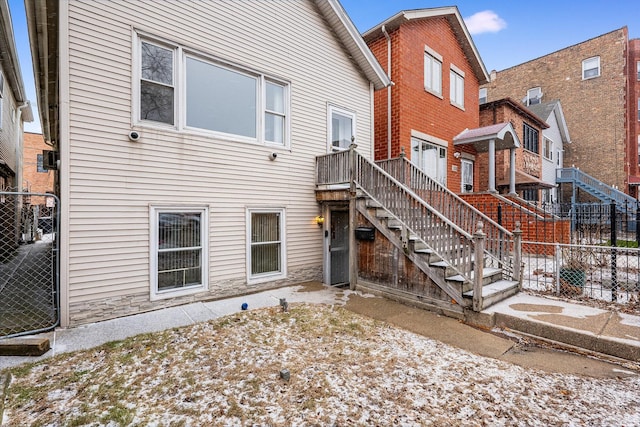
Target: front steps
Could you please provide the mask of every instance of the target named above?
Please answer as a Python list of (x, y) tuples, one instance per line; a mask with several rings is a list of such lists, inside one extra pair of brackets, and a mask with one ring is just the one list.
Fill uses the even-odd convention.
[[(473, 305), (474, 292), (473, 287), (473, 273), (470, 278), (466, 278), (431, 249), (428, 244), (415, 235), (403, 236), (404, 226), (400, 221), (378, 203), (368, 198), (360, 197), (357, 203), (357, 210), (382, 234), (394, 245), (403, 251), (407, 258), (428, 277), (435, 285), (439, 287), (456, 303), (461, 307), (471, 309)], [(520, 289), (519, 282), (503, 278), (503, 271), (497, 268), (483, 267), (481, 310), (517, 293)], [(459, 259), (460, 262), (474, 264), (475, 260), (472, 254), (464, 259)], [(422, 295), (412, 295), (418, 301), (425, 302)], [(433, 304), (438, 306), (442, 305), (443, 301)]]

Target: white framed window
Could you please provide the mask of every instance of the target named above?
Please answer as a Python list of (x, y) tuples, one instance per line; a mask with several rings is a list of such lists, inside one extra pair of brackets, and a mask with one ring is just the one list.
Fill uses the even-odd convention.
[(523, 122), (523, 148), (534, 153), (539, 154), (539, 134), (538, 130)]
[(600, 67), (600, 56), (589, 58), (582, 61), (582, 76), (583, 80), (592, 78), (599, 77), (601, 72)]
[(479, 91), (479, 104), (483, 104), (487, 102), (488, 95), (488, 91), (487, 88), (480, 88)]
[(246, 220), (247, 236), (247, 280), (250, 284), (286, 278), (285, 220), (285, 208), (248, 208)]
[(474, 162), (468, 159), (461, 159), (461, 193), (469, 193), (473, 192), (473, 176)]
[(442, 96), (442, 57), (434, 51), (425, 46), (424, 61), (424, 89), (438, 96)]
[(235, 65), (179, 46), (155, 41), (145, 36), (138, 36), (139, 68), (136, 123), (154, 126), (168, 126), (181, 131), (207, 132), (226, 139), (285, 147), (289, 145), (289, 130), (290, 104), (289, 83), (239, 65)]
[(441, 184), (446, 186), (447, 167), (447, 148), (415, 137), (411, 137), (411, 161), (427, 175)]
[(450, 100), (451, 104), (460, 108), (464, 108), (464, 74), (459, 70), (452, 68), (450, 71)]
[(328, 147), (329, 151), (338, 151), (348, 149), (350, 145), (355, 138), (356, 128), (356, 113), (336, 106), (328, 104), (328, 117), (327, 121), (328, 125)]
[(175, 48), (170, 48), (144, 40), (140, 40), (140, 69), (139, 116), (140, 120), (146, 120), (171, 125), (175, 125)]
[(638, 99), (638, 119), (640, 122), (640, 99)]
[(543, 137), (543, 157), (548, 160), (553, 161), (553, 142), (549, 139), (545, 137)]
[(532, 88), (527, 91), (526, 104), (527, 106), (532, 105), (539, 104), (541, 101), (542, 95), (543, 95), (540, 87), (535, 87), (533, 88)]
[(208, 207), (173, 206), (169, 207), (161, 206), (150, 206), (150, 243), (151, 255), (150, 259), (151, 295), (151, 300), (170, 298), (206, 290), (208, 281)]
[(640, 61), (638, 61), (636, 62), (637, 74), (637, 80), (640, 81)]

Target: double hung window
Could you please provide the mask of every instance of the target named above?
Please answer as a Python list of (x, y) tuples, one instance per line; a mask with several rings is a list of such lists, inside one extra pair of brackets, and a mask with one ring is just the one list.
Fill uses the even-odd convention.
[(247, 228), (249, 232), (247, 238), (247, 266), (249, 283), (253, 283), (285, 277), (284, 215), (284, 209), (248, 209), (247, 214)]
[(426, 90), (436, 95), (441, 96), (442, 94), (442, 57), (426, 47), (424, 55), (424, 86)]
[(543, 138), (543, 157), (548, 160), (553, 161), (553, 144), (551, 140), (547, 138)]
[(225, 138), (271, 145), (287, 146), (289, 141), (289, 84), (258, 72), (217, 60), (179, 46), (172, 46), (145, 39), (139, 39), (140, 56), (139, 85), (137, 121), (142, 123), (171, 126), (176, 129), (211, 132)]
[(207, 225), (208, 215), (207, 208), (169, 207), (151, 207), (151, 228), (151, 264), (152, 298), (157, 299), (169, 297), (200, 291), (206, 288), (207, 278)]
[(589, 58), (582, 61), (582, 76), (583, 80), (594, 78), (600, 76), (601, 71), (600, 68), (600, 56)]
[(531, 105), (539, 104), (541, 101), (542, 96), (542, 92), (540, 87), (536, 87), (528, 90), (527, 93), (526, 103), (528, 106)]
[(538, 130), (537, 130), (525, 123), (523, 125), (523, 145), (525, 149), (534, 153), (539, 154), (539, 134)]
[(452, 68), (450, 72), (450, 102), (457, 107), (464, 108), (464, 76), (458, 71)]
[(479, 104), (483, 104), (487, 102), (488, 92), (487, 88), (480, 88), (479, 91)]

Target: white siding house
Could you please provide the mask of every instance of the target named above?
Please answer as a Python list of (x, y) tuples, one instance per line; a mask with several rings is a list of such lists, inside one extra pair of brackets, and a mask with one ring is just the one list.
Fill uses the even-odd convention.
[[(56, 145), (60, 154), (61, 242), (61, 322), (64, 327), (198, 300), (237, 295), (299, 282), (322, 279), (323, 237), (313, 218), (321, 212), (315, 197), (315, 157), (334, 148), (333, 137), (350, 128), (362, 154), (372, 155), (372, 93), (390, 82), (338, 2), (333, 0), (303, 1), (186, 1), (116, 0), (105, 2), (92, 0), (46, 1), (26, 0), (26, 5), (44, 136)], [(346, 124), (333, 111), (346, 112)], [(36, 31), (46, 25), (47, 33)]]
[(15, 43), (10, 13), (7, 0), (0, 0), (0, 191), (5, 189), (20, 190), (22, 185), (22, 151), (23, 129), (24, 122), (29, 122), (33, 120), (30, 104), (27, 100)]
[[(570, 136), (559, 99), (547, 102), (531, 105), (527, 108), (549, 125), (549, 128), (543, 129), (541, 138), (542, 170), (541, 178), (545, 183), (556, 184), (556, 169), (563, 168), (564, 148), (564, 144), (571, 143)], [(543, 189), (542, 202), (558, 202), (557, 188)]]

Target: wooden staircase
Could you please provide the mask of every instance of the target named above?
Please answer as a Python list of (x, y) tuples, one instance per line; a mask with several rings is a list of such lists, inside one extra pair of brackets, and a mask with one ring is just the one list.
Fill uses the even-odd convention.
[[(467, 203), (420, 172), (416, 172), (405, 159), (387, 171), (360, 155), (352, 148), (348, 151), (318, 157), (316, 185), (323, 186), (349, 185), (356, 211), (421, 271), (447, 300), (428, 301), (440, 306), (453, 302), (463, 309), (482, 310), (490, 305), (518, 292), (521, 286), (520, 246), (519, 233), (512, 233), (504, 229)], [(423, 302), (429, 298), (413, 290), (407, 297)], [(376, 285), (383, 288), (385, 283)]]
[[(473, 252), (467, 253), (460, 247), (451, 247), (452, 251), (459, 253), (460, 263), (468, 263), (471, 268), (471, 274), (467, 278), (430, 247), (428, 242), (423, 240), (414, 233), (409, 232), (402, 222), (377, 202), (365, 196), (360, 196), (357, 202), (357, 210), (388, 240), (395, 246), (402, 250), (407, 258), (426, 275), (454, 301), (463, 308), (473, 308), (475, 269), (475, 257)], [(480, 310), (517, 293), (521, 287), (519, 281), (504, 278), (503, 269), (492, 267), (485, 267), (483, 261), (482, 270), (481, 305)], [(418, 296), (418, 300), (425, 300)]]

